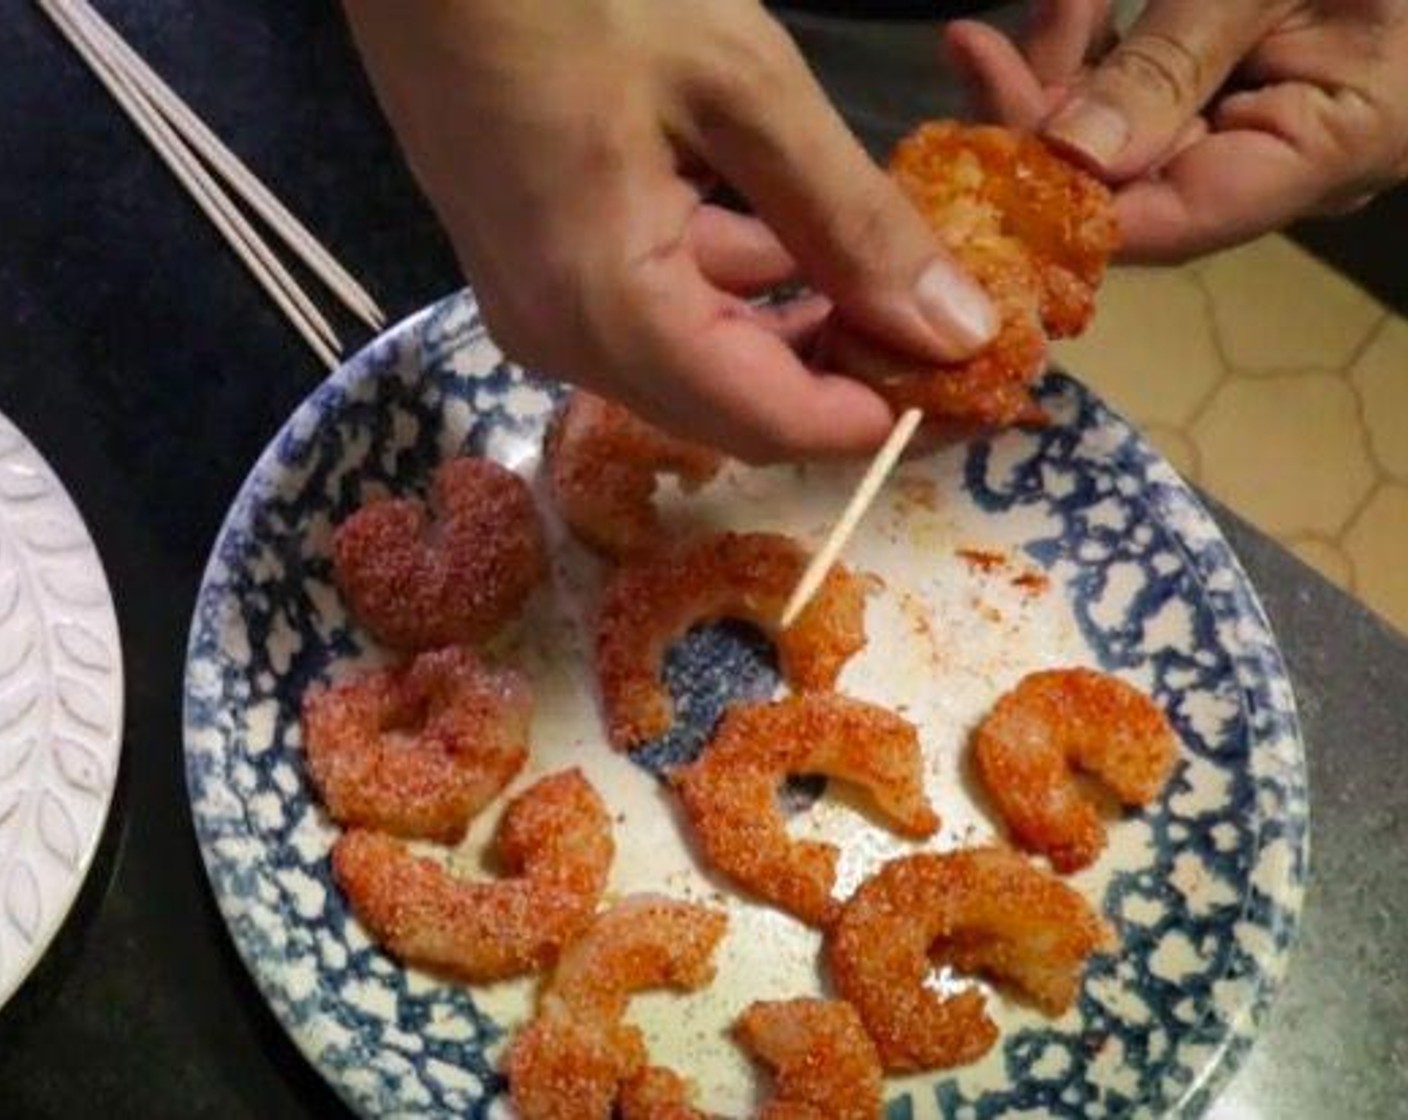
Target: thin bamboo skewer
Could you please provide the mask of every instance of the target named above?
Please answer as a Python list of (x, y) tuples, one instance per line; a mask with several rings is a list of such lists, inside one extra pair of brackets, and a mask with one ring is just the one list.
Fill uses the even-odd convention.
[(781, 618), (782, 628), (790, 626), (799, 616), (814, 596), (916, 432), (923, 417), (919, 409), (909, 409), (901, 416), (884, 445), (880, 448), (821, 548), (816, 552), (789, 599)]
[(207, 171), (184, 146), (167, 122), (144, 100), (140, 89), (85, 36), (83, 29), (59, 0), (36, 0), (41, 7), (144, 136), (208, 218), (213, 222), (252, 274), (329, 369), (337, 368), (338, 360), (331, 346), (341, 348), (335, 332)]
[(373, 329), (381, 329), (386, 323), (386, 314), (360, 284), (190, 108), (87, 0), (59, 0), (75, 21), (85, 28), (111, 61), (121, 68), (187, 143), (221, 175), (346, 306)]

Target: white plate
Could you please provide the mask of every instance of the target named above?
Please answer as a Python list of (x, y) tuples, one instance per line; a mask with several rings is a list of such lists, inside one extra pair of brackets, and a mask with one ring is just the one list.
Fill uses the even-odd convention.
[(11, 422), (0, 415), (0, 1006), (9, 998), (45, 952), (77, 896), (98, 845), (115, 785), (120, 749), (123, 705), (123, 669), (114, 606), (100, 560), (78, 511), (49, 465)]

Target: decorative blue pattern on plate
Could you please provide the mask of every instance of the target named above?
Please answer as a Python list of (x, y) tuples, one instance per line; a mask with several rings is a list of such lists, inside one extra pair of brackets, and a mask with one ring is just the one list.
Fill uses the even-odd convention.
[[(892, 1082), (891, 1117), (1197, 1115), (1237, 1064), (1283, 972), (1296, 925), (1308, 857), (1304, 764), (1291, 690), (1268, 624), (1236, 560), (1199, 503), (1146, 442), (1073, 380), (1053, 375), (1042, 392), (1057, 423), (1042, 433), (1012, 433), (909, 466), (888, 507), (873, 514), (855, 547), (856, 564), (881, 573), (886, 589), (870, 612), (871, 660), (844, 679), (852, 693), (905, 708), (924, 732), (931, 790), (948, 826), (941, 847), (992, 829), (961, 785), (959, 765), (965, 730), (1005, 686), (1029, 669), (1076, 659), (1118, 672), (1151, 691), (1169, 711), (1185, 743), (1184, 762), (1167, 797), (1115, 825), (1101, 867), (1075, 881), (1120, 928), (1122, 953), (1092, 965), (1078, 1008), (1055, 1023), (995, 999), (1004, 1037), (991, 1056), (969, 1070)], [(341, 369), (300, 408), (256, 465), (223, 525), (197, 602), (187, 661), (186, 770), (199, 841), (214, 890), (244, 960), (289, 1034), (352, 1106), (367, 1115), (485, 1115), (499, 1111), (495, 1048), (529, 997), (526, 984), (482, 995), (403, 969), (370, 946), (333, 886), (326, 855), (335, 833), (311, 799), (298, 748), (297, 701), (306, 687), (375, 654), (348, 624), (331, 586), (326, 544), (332, 527), (376, 488), (419, 486), (442, 458), (469, 449), (531, 473), (555, 390), (500, 362), (466, 297), (455, 297), (410, 320)], [(601, 745), (583, 662), (572, 605), (595, 579), (593, 563), (558, 532), (556, 592), (512, 651), (530, 666), (540, 698), (534, 745), (549, 768), (580, 762), (634, 831), (658, 830), (619, 857), (617, 890), (657, 884), (684, 895), (703, 887), (676, 837), (652, 780)], [(682, 710), (677, 732), (637, 757), (651, 767), (695, 751), (724, 701), (774, 687), (772, 660), (751, 636), (726, 628), (701, 632), (673, 653), (669, 674)], [(714, 1029), (756, 996), (798, 994), (799, 976), (815, 986), (815, 935), (741, 900), (732, 901), (731, 957), (689, 1021)], [(850, 475), (829, 469), (736, 477), (698, 508), (807, 536), (819, 529)], [(677, 1048), (714, 1107), (746, 1108), (743, 1067), (723, 1043)], [(1045, 598), (967, 570), (953, 550), (974, 541), (999, 546), (1052, 581)], [(858, 853), (843, 881), (898, 848), (856, 818), (827, 817)], [(915, 653), (915, 605), (942, 638)], [(906, 483), (929, 488), (924, 501), (905, 499)]]

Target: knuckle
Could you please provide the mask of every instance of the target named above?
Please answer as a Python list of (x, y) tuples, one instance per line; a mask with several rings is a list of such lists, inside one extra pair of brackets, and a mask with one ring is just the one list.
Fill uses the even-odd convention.
[(1108, 67), (1121, 79), (1147, 95), (1173, 105), (1185, 105), (1194, 99), (1203, 87), (1206, 76), (1204, 63), (1197, 53), (1173, 36), (1150, 32), (1128, 40), (1110, 56)]
[(743, 109), (759, 110), (774, 106), (786, 90), (795, 66), (795, 50), (784, 32), (769, 16), (760, 21), (716, 21), (698, 51), (698, 61), (692, 85), (694, 107), (701, 126), (720, 127), (739, 123), (735, 116)]

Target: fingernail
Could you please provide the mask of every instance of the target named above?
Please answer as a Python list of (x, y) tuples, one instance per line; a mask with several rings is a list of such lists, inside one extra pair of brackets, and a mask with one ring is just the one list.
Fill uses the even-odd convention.
[(975, 350), (990, 341), (998, 331), (998, 316), (987, 295), (977, 284), (948, 261), (939, 259), (928, 265), (919, 278), (915, 292), (920, 308), (930, 324), (944, 339), (953, 341), (967, 350)]
[(1044, 129), (1045, 135), (1083, 155), (1099, 166), (1107, 165), (1119, 155), (1130, 139), (1130, 125), (1123, 113), (1105, 103), (1083, 98), (1076, 98), (1058, 111)]

